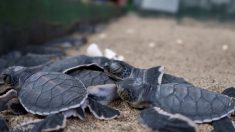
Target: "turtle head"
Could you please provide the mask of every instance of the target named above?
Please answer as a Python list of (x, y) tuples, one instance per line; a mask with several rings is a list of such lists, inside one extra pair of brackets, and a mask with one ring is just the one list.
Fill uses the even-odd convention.
[(27, 68), (20, 66), (13, 66), (11, 67), (10, 67), (6, 69), (3, 71), (2, 72), (0, 78), (1, 81), (5, 84), (13, 86), (19, 85), (18, 84), (20, 77), (21, 73), (23, 73)]
[(112, 61), (105, 63), (104, 67), (104, 71), (109, 75), (114, 78), (117, 79), (123, 80), (124, 79), (130, 77), (131, 73), (132, 73), (133, 67), (126, 63), (122, 61), (112, 60)]
[(124, 80), (123, 80), (117, 83), (117, 92), (121, 99), (124, 100), (133, 105), (133, 104), (137, 104), (139, 100), (139, 98), (141, 94), (142, 88), (143, 90), (143, 85), (144, 85), (142, 81), (140, 80), (142, 79), (126, 79)]

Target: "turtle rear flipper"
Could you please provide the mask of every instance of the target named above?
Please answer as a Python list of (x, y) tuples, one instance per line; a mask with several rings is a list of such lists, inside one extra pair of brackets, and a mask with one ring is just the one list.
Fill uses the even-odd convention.
[(8, 91), (4, 94), (0, 96), (0, 111), (3, 111), (8, 109), (7, 103), (12, 99), (16, 97), (17, 97), (17, 92), (14, 90), (12, 89)]
[(168, 113), (159, 108), (155, 107), (150, 107), (152, 108), (148, 108), (142, 111), (141, 111), (139, 119), (140, 123), (147, 127), (151, 128), (154, 131), (159, 131), (176, 132), (196, 132), (197, 130), (196, 125), (193, 121), (182, 115)]
[(9, 128), (5, 119), (1, 117), (0, 118), (0, 128), (1, 132), (9, 132)]
[(119, 116), (120, 114), (121, 113), (117, 110), (101, 104), (97, 102), (93, 99), (92, 98), (88, 98), (88, 107), (91, 112), (97, 119), (101, 119), (106, 120), (113, 119)]
[(7, 103), (8, 109), (12, 111), (14, 114), (19, 115), (26, 114), (27, 112), (24, 108), (20, 103), (18, 99), (16, 98), (14, 98)]

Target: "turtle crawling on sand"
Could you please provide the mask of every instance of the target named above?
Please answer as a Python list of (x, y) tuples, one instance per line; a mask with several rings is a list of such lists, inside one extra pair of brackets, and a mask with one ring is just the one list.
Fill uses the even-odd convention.
[(3, 71), (1, 75), (5, 84), (11, 85), (14, 88), (6, 92), (6, 96), (3, 95), (0, 102), (7, 100), (4, 97), (8, 97), (8, 101), (10, 97), (17, 94), (18, 99), (20, 103), (27, 112), (34, 114), (43, 116), (47, 116), (44, 120), (35, 122), (31, 122), (27, 124), (21, 125), (20, 127), (14, 128), (14, 130), (23, 129), (27, 129), (30, 125), (33, 131), (50, 131), (57, 130), (61, 129), (65, 127), (65, 122), (67, 117), (73, 116), (78, 117), (82, 119), (84, 118), (84, 110), (87, 106), (91, 112), (96, 118), (101, 119), (112, 119), (120, 115), (119, 111), (106, 106), (99, 103), (95, 100), (89, 97), (87, 90), (83, 82), (79, 78), (75, 78), (71, 76), (62, 73), (54, 72), (40, 72), (34, 73), (28, 68), (17, 66), (13, 66), (15, 67), (10, 67)]
[[(161, 116), (167, 116), (161, 113), (165, 113), (169, 116), (170, 115), (179, 114), (188, 118), (195, 123), (210, 123), (217, 122), (233, 113), (235, 110), (235, 100), (232, 98), (222, 94), (208, 91), (204, 89), (194, 86), (190, 84), (182, 83), (170, 83), (158, 85), (155, 85), (144, 82), (140, 79), (126, 79), (122, 81), (117, 84), (119, 96), (125, 101), (129, 103), (132, 107), (137, 108), (149, 108), (154, 107), (154, 109)], [(230, 131), (234, 131), (235, 129), (232, 127)]]

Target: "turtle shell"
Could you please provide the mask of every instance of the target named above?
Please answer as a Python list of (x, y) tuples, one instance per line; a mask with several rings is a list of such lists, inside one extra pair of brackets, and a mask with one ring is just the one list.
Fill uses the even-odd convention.
[(143, 98), (149, 98), (149, 96), (154, 103), (154, 105), (168, 112), (173, 114), (178, 113), (184, 115), (188, 117), (197, 123), (210, 122), (216, 120), (218, 120), (228, 115), (233, 112), (234, 112), (235, 102), (233, 99), (225, 95), (219, 93), (207, 91), (207, 90), (188, 84), (186, 84), (168, 83), (170, 84), (163, 84), (154, 88), (156, 91), (151, 93), (153, 95), (142, 95)]
[(95, 70), (97, 69), (92, 69), (92, 66), (85, 67), (84, 65), (84, 67), (80, 67), (72, 69), (69, 70), (64, 73), (68, 74), (76, 78), (78, 78), (83, 82), (86, 87), (99, 85), (110, 84), (115, 84), (115, 81), (111, 78), (105, 73), (101, 71)]
[(27, 111), (34, 114), (43, 115), (47, 115), (57, 113), (68, 110), (69, 109), (76, 108), (83, 104), (87, 97), (87, 93), (86, 89), (84, 85), (78, 78), (76, 79), (68, 75), (62, 73), (52, 72), (39, 72), (35, 74), (34, 74), (27, 79), (22, 86), (20, 91), (19, 92), (19, 98), (20, 102)]

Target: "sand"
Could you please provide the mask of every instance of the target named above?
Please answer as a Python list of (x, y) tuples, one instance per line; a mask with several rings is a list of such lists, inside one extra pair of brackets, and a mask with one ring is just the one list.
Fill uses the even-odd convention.
[[(133, 14), (128, 14), (128, 15), (114, 21), (102, 32), (94, 35), (89, 38), (89, 43), (97, 43), (102, 49), (109, 48), (124, 56), (126, 61), (135, 66), (143, 68), (147, 68), (159, 65), (165, 65), (167, 73), (183, 77), (197, 86), (214, 91), (219, 92), (228, 87), (235, 86), (235, 30), (230, 28), (230, 26), (225, 26), (215, 22), (201, 22), (194, 20), (184, 20), (180, 23), (171, 18), (142, 18)], [(133, 132), (150, 131), (142, 126), (137, 122), (139, 111), (131, 108), (127, 104), (120, 101), (118, 101), (111, 105), (121, 111), (121, 116), (120, 118), (108, 121), (103, 121), (96, 119), (91, 115), (87, 115), (86, 121), (81, 121), (75, 118), (69, 119), (67, 123), (66, 132), (94, 132), (116, 132), (120, 131), (127, 132)], [(27, 116), (9, 116), (12, 118), (9, 118), (13, 125), (26, 121), (32, 118), (29, 113)], [(86, 50), (87, 46), (83, 46), (81, 50), (77, 51), (69, 50), (68, 55), (84, 54)], [(200, 125), (200, 131), (205, 132), (212, 129), (207, 125)]]

